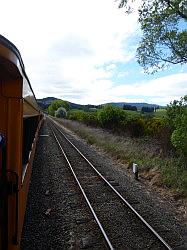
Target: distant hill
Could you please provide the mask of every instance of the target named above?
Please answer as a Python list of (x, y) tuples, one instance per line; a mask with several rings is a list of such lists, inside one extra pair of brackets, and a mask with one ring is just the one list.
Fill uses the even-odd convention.
[[(156, 104), (142, 103), (132, 103), (122, 102), (118, 102), (114, 103), (116, 102), (110, 102), (112, 103), (108, 103), (106, 104), (111, 104), (111, 105), (119, 107), (123, 107), (125, 105), (123, 104), (128, 105), (135, 106), (138, 108), (136, 109), (141, 109), (143, 107), (152, 107), (154, 108), (159, 107), (161, 108), (162, 106)], [(106, 105), (105, 103), (104, 105)]]
[[(126, 105), (136, 106), (139, 110), (143, 107), (154, 107), (154, 108), (158, 107), (162, 108), (164, 107), (156, 104), (142, 103), (135, 103), (119, 102), (115, 102), (107, 103), (99, 105), (93, 105), (89, 104), (85, 105), (73, 103), (69, 102), (71, 110), (72, 109), (85, 109), (94, 108), (98, 108), (102, 106), (104, 106), (108, 104), (119, 107), (123, 107), (124, 103)], [(41, 99), (37, 99), (38, 104), (41, 108), (46, 109), (47, 109), (49, 105), (50, 105), (52, 101), (56, 100), (60, 100), (60, 99), (53, 97), (48, 97)]]
[(93, 105), (89, 104), (85, 105), (77, 104), (69, 102), (71, 110), (72, 109), (87, 109), (85, 110), (92, 108), (98, 108), (98, 105)]
[[(43, 109), (47, 109), (49, 105), (50, 105), (52, 101), (56, 100), (60, 100), (60, 99), (53, 97), (48, 97), (41, 99), (37, 99), (37, 102), (39, 106)], [(98, 107), (97, 105), (90, 105), (92, 104), (84, 105), (78, 104), (69, 102), (71, 110), (72, 109), (86, 109)]]
[(39, 106), (43, 109), (47, 109), (49, 105), (50, 105), (52, 101), (56, 100), (60, 100), (60, 99), (53, 97), (48, 97), (41, 99), (37, 99), (37, 102)]

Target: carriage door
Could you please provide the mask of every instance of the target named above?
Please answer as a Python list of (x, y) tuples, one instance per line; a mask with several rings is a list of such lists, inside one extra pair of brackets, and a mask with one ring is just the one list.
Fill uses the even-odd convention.
[(8, 249), (8, 202), (7, 185), (7, 176), (6, 171), (7, 173), (6, 166), (6, 148), (5, 139), (4, 135), (0, 134), (0, 248), (1, 250), (5, 250)]
[(6, 136), (6, 119), (5, 119), (7, 103), (6, 99), (2, 95), (2, 81), (0, 78), (0, 250), (3, 250), (8, 248), (8, 199), (6, 187), (7, 179), (6, 171), (7, 173), (6, 164), (6, 144), (5, 140)]

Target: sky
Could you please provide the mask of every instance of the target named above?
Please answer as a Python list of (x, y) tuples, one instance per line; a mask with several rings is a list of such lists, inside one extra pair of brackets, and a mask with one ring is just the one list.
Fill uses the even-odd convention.
[(187, 66), (176, 65), (152, 75), (145, 74), (136, 61), (136, 48), (141, 37), (141, 31), (137, 21), (137, 14), (126, 15), (123, 9), (118, 9), (118, 3), (114, 0), (31, 0), (7, 0), (1, 2), (0, 29), (0, 34), (4, 36), (16, 45), (21, 53), (25, 68), (35, 94), (36, 98), (54, 97), (81, 104), (102, 104), (108, 102), (146, 102), (154, 104), (164, 105), (168, 104), (175, 99), (179, 99), (187, 93)]

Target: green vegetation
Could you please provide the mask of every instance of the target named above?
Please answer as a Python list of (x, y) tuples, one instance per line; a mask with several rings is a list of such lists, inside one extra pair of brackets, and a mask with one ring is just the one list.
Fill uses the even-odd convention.
[(59, 100), (55, 100), (53, 101), (52, 101), (50, 106), (48, 108), (48, 113), (53, 116), (55, 116), (55, 111), (59, 110), (58, 109), (58, 108), (63, 107), (67, 112), (69, 109), (69, 103), (67, 101)]
[[(135, 162), (139, 164), (144, 170), (148, 171), (155, 168), (161, 175), (163, 185), (177, 189), (181, 192), (187, 194), (187, 109), (187, 95), (179, 101), (174, 101), (167, 106), (167, 109), (156, 109), (156, 112), (151, 112), (154, 110), (144, 108), (144, 112), (132, 110), (131, 106), (125, 107), (129, 110), (110, 105), (107, 105), (100, 109), (75, 110), (77, 109), (69, 110), (69, 106), (67, 102), (58, 100), (51, 103), (49, 107), (49, 113), (57, 117), (64, 117), (68, 119), (63, 121), (82, 137), (86, 139), (88, 143), (96, 145), (108, 152), (114, 157), (126, 163)], [(97, 131), (102, 127), (102, 133), (96, 133), (91, 131)], [(73, 126), (74, 121), (79, 122), (79, 125)], [(90, 126), (90, 128), (85, 126)]]
[(91, 111), (75, 110), (70, 110), (68, 113), (68, 114), (67, 118), (71, 120), (75, 120), (78, 121), (83, 122), (87, 125), (93, 126), (97, 126), (98, 124), (97, 115), (97, 111)]
[(55, 112), (55, 117), (59, 118), (63, 118), (67, 117), (67, 112), (65, 108), (61, 107), (59, 107)]
[[(182, 0), (142, 0), (139, 9), (139, 21), (143, 35), (142, 40), (141, 40), (137, 49), (137, 53), (138, 63), (143, 67), (145, 71), (153, 73), (166, 66), (171, 63), (172, 64), (187, 64), (187, 31), (184, 27), (186, 26), (187, 16), (187, 6), (186, 1)], [(133, 6), (134, 2), (139, 2), (134, 0), (120, 0), (120, 7), (124, 7), (127, 13), (129, 13), (133, 10)]]
[(179, 191), (182, 195), (187, 196), (187, 172), (186, 168), (184, 168), (179, 159), (173, 159), (169, 161), (168, 161), (165, 166), (161, 168), (161, 172), (163, 180), (163, 183), (168, 187), (174, 188), (175, 189)]
[(168, 106), (167, 111), (168, 122), (172, 128), (172, 134), (171, 139), (172, 143), (176, 148), (179, 152), (181, 157), (184, 159), (186, 165), (187, 167), (187, 97), (186, 95), (183, 99), (182, 97), (180, 101), (175, 101)]
[[(82, 110), (70, 110), (69, 109), (69, 105), (67, 102), (58, 100), (53, 101), (49, 107), (49, 113), (58, 117), (66, 117), (71, 120), (75, 120), (91, 126), (97, 127), (101, 127), (105, 129), (108, 129), (115, 133), (126, 135), (133, 137), (138, 137), (147, 136), (159, 139), (162, 150), (165, 155), (169, 152), (175, 152), (179, 158), (183, 159), (185, 164), (187, 161), (187, 110), (186, 106), (187, 98), (186, 96), (179, 101), (175, 101), (169, 105), (168, 104), (167, 110), (163, 109), (157, 109), (156, 112), (150, 112), (154, 109), (144, 107), (143, 113), (133, 110), (134, 108), (129, 105), (124, 107), (129, 110), (125, 110), (121, 108), (110, 105), (106, 105), (101, 109), (97, 110), (95, 109), (91, 109), (86, 111)], [(69, 110), (68, 112), (66, 114), (66, 110)]]
[(121, 108), (112, 106), (113, 105), (106, 105), (105, 107), (98, 112), (98, 122), (102, 127), (106, 128), (115, 129), (115, 128), (123, 126), (123, 124), (126, 120), (127, 115)]
[[(90, 110), (86, 111), (82, 110), (69, 110), (67, 113), (67, 119), (72, 120), (72, 122), (65, 120), (66, 124), (71, 127), (75, 120), (80, 123), (72, 129), (75, 131), (82, 137), (86, 139), (88, 143), (96, 145), (108, 152), (114, 157), (126, 163), (129, 162), (135, 162), (148, 171), (155, 168), (161, 175), (163, 185), (177, 189), (186, 194), (187, 194), (187, 131), (187, 97), (183, 97), (180, 101), (175, 101), (167, 106), (167, 109), (156, 110), (156, 112), (144, 112), (143, 115), (140, 111), (128, 110), (124, 110), (121, 108), (110, 105), (106, 105), (102, 109), (96, 110)], [(107, 132), (98, 133), (92, 132), (94, 128), (96, 132), (100, 128), (104, 129)], [(83, 124), (92, 126), (92, 129), (86, 128)]]
[[(144, 112), (143, 115), (141, 112), (130, 110), (124, 110), (121, 108), (110, 105), (106, 105), (101, 109), (93, 111), (73, 110), (68, 111), (67, 119), (79, 121), (85, 123), (86, 125), (90, 125), (96, 127), (100, 127), (111, 130), (116, 133), (116, 132), (122, 134), (127, 134), (133, 137), (137, 137), (141, 136), (146, 135), (154, 137), (161, 137), (161, 133), (162, 133), (166, 126), (164, 118), (159, 114), (160, 118), (154, 115), (159, 111), (151, 113), (149, 111), (148, 113)], [(162, 114), (167, 111), (162, 110)]]
[(167, 113), (166, 109), (157, 109), (155, 113), (154, 114), (155, 117), (165, 117), (166, 115), (166, 111)]
[(137, 107), (132, 105), (126, 104), (124, 104), (123, 107), (124, 110), (128, 110), (137, 111)]

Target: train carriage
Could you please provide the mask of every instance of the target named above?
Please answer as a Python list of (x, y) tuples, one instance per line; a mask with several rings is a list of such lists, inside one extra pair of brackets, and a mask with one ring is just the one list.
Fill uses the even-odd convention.
[(41, 125), (43, 116), (41, 111), (39, 109), (31, 86), (28, 78), (25, 72), (24, 65), (20, 54), (16, 47), (12, 43), (2, 36), (0, 36), (0, 249), (5, 250), (20, 249), (20, 242), (25, 210), (31, 170), (36, 144), (39, 129)]

